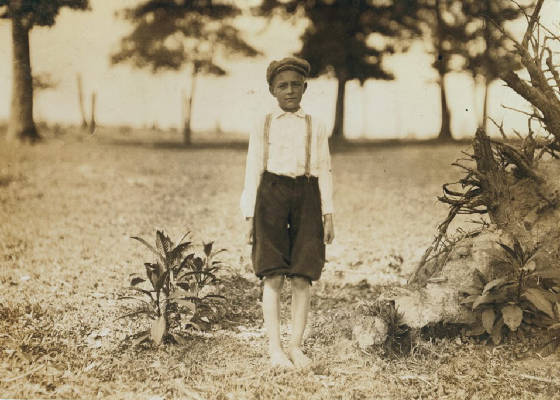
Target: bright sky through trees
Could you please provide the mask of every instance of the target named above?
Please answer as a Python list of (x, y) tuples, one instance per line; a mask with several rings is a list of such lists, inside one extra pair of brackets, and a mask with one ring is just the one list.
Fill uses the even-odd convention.
[[(110, 67), (110, 54), (117, 49), (119, 41), (129, 30), (127, 23), (115, 17), (116, 11), (135, 4), (137, 0), (91, 0), (92, 11), (83, 13), (62, 12), (54, 28), (36, 28), (31, 36), (33, 74), (49, 73), (58, 84), (57, 89), (38, 94), (35, 107), (36, 120), (79, 124), (81, 120), (77, 101), (76, 74), (82, 73), (85, 95), (96, 90), (98, 101), (97, 118), (100, 124), (125, 124), (135, 126), (151, 125), (155, 122), (162, 127), (181, 127), (181, 93), (189, 89), (188, 73), (167, 72), (154, 76), (148, 72), (135, 70), (126, 65)], [(424, 44), (413, 45), (410, 53), (387, 58), (387, 67), (395, 72), (397, 80), (390, 82), (367, 81), (362, 89), (356, 81), (348, 84), (345, 128), (347, 138), (364, 136), (375, 138), (414, 136), (424, 138), (436, 135), (439, 128), (439, 96), (435, 71), (430, 67), (431, 59), (425, 53)], [(230, 75), (223, 78), (200, 78), (197, 102), (194, 106), (192, 126), (194, 130), (212, 130), (219, 124), (224, 131), (245, 132), (252, 115), (272, 102), (264, 78), (267, 61), (299, 50), (298, 37), (304, 27), (274, 20), (266, 30), (265, 23), (253, 20), (241, 22), (251, 42), (266, 54), (261, 58), (228, 64)], [(482, 88), (473, 91), (472, 79), (467, 75), (450, 74), (447, 84), (455, 137), (473, 135), (482, 107)], [(322, 113), (327, 124), (333, 124), (336, 82), (325, 77), (311, 82), (302, 103), (308, 111)], [(11, 52), (9, 24), (2, 22), (0, 29), (0, 121), (8, 117), (11, 85)], [(491, 88), (490, 115), (501, 120), (504, 114), (501, 104), (519, 107), (524, 103), (497, 81)], [(560, 32), (560, 0), (547, 0), (542, 14), (546, 25)], [(522, 116), (507, 112), (506, 125), (522, 129), (527, 125)]]

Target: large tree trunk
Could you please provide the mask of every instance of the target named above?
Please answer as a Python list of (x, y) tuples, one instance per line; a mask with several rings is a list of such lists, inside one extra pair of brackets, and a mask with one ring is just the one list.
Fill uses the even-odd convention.
[(12, 17), (13, 74), (11, 106), (7, 135), (8, 140), (16, 140), (33, 142), (40, 139), (33, 118), (33, 91), (30, 59), (29, 30), (16, 12)]
[(344, 119), (345, 97), (345, 91), (347, 79), (343, 73), (338, 75), (338, 83), (336, 104), (335, 113), (335, 119), (332, 134), (331, 140), (335, 142), (339, 142), (344, 140)]

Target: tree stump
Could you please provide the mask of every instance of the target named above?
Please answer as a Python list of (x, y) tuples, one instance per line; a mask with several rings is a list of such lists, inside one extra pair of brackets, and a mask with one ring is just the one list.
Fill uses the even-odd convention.
[[(553, 53), (546, 45), (548, 40), (559, 40), (551, 35), (545, 41), (540, 34), (533, 34), (543, 0), (538, 0), (522, 42), (518, 42), (504, 31), (503, 33), (514, 45), (515, 53), (531, 79), (524, 80), (511, 70), (504, 72), (502, 78), (512, 89), (527, 100), (533, 107), (533, 111), (528, 114), (528, 135), (515, 142), (508, 141), (502, 125), (497, 125), (504, 140), (496, 140), (489, 137), (483, 129), (478, 129), (473, 140), (473, 153), (467, 166), (463, 161), (453, 164), (465, 170), (465, 175), (459, 182), (443, 186), (443, 195), (439, 199), (450, 206), (449, 216), (439, 226), (436, 238), (411, 276), (407, 287), (386, 297), (394, 301), (407, 325), (416, 328), (443, 322), (475, 325), (490, 334), (495, 343), (501, 341), (501, 333), (505, 325), (513, 332), (523, 323), (560, 328), (560, 204), (560, 119), (560, 75), (557, 61), (552, 60)], [(488, 218), (481, 229), (449, 237), (446, 230), (458, 214), (486, 214)], [(533, 129), (536, 122), (545, 132), (537, 137)]]

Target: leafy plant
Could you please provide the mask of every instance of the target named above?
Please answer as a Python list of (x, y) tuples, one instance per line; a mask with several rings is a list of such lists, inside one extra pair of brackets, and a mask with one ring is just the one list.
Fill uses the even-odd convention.
[(413, 336), (411, 330), (404, 322), (402, 313), (397, 310), (394, 301), (383, 300), (379, 300), (363, 303), (359, 306), (365, 314), (374, 317), (381, 319), (387, 328), (386, 337), (382, 345), (382, 353), (385, 358), (397, 357), (407, 355), (411, 352), (413, 345)]
[(467, 295), (461, 302), (466, 305), (471, 305), (473, 311), (478, 313), (478, 321), (469, 333), (474, 336), (487, 332), (495, 345), (502, 342), (504, 326), (514, 333), (523, 323), (543, 327), (553, 326), (560, 320), (560, 287), (560, 269), (544, 251), (539, 251), (538, 247), (528, 251), (523, 249), (516, 237), (512, 248), (503, 243), (498, 243), (503, 251), (495, 257), (492, 264), (503, 276), (489, 281), (482, 273), (478, 272), (478, 280), (473, 287), (468, 288), (463, 292)]
[[(190, 328), (200, 329), (201, 322), (210, 323), (209, 315), (215, 311), (215, 301), (224, 300), (224, 296), (213, 293), (219, 280), (216, 274), (223, 265), (222, 262), (214, 260), (214, 256), (225, 250), (213, 251), (213, 242), (205, 243), (203, 247), (204, 256), (197, 256), (192, 250), (192, 242), (182, 242), (187, 237), (188, 233), (183, 236), (176, 246), (163, 231), (157, 230), (156, 235), (155, 247), (140, 237), (131, 237), (148, 248), (155, 257), (154, 262), (148, 262), (144, 263), (145, 274), (131, 273), (130, 289), (136, 294), (121, 297), (121, 299), (134, 300), (137, 306), (119, 318), (145, 316), (152, 320), (150, 329), (137, 333), (134, 345), (150, 339), (159, 346), (166, 337), (180, 343), (183, 339), (179, 332), (180, 328)], [(143, 285), (149, 288), (140, 287)]]

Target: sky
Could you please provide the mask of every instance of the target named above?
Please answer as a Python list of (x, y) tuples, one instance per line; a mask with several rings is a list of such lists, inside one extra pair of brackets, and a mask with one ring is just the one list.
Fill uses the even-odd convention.
[[(57, 84), (56, 88), (36, 94), (35, 119), (41, 121), (77, 124), (81, 122), (77, 91), (77, 73), (81, 74), (87, 100), (94, 91), (97, 96), (96, 120), (101, 125), (157, 126), (168, 128), (182, 126), (182, 98), (190, 89), (189, 70), (153, 74), (145, 70), (136, 70), (127, 65), (111, 66), (110, 55), (118, 49), (120, 39), (131, 31), (131, 25), (116, 16), (116, 11), (137, 4), (139, 0), (91, 0), (91, 10), (87, 12), (63, 10), (53, 28), (35, 28), (30, 36), (33, 74), (48, 73)], [(395, 74), (396, 80), (387, 82), (370, 80), (361, 86), (356, 82), (347, 83), (345, 133), (348, 138), (428, 138), (437, 134), (440, 123), (439, 89), (435, 82), (436, 74), (430, 65), (432, 61), (427, 45), (419, 42), (413, 45), (408, 53), (387, 58), (385, 65)], [(297, 52), (301, 44), (298, 38), (304, 26), (275, 21), (269, 24), (247, 17), (241, 21), (247, 40), (265, 54), (257, 59), (236, 59), (223, 66), (230, 72), (225, 78), (200, 78), (193, 104), (192, 128), (195, 132), (217, 129), (242, 133), (248, 132), (253, 116), (274, 105), (265, 78), (265, 71), (269, 62)], [(480, 119), (483, 95), (482, 88), (476, 86), (468, 74), (450, 74), (446, 81), (452, 118), (452, 130), (456, 137), (472, 136)], [(306, 111), (320, 115), (329, 127), (333, 125), (337, 82), (326, 78), (311, 79), (301, 105)], [(525, 129), (525, 118), (520, 114), (505, 110), (502, 106), (524, 107), (524, 102), (501, 82), (496, 82), (490, 90), (490, 115), (499, 121), (504, 119), (506, 128)], [(11, 41), (9, 21), (0, 21), (0, 120), (8, 118), (11, 87)], [(560, 33), (560, 0), (547, 0), (541, 14), (545, 24)], [(85, 107), (89, 111), (89, 99)]]

